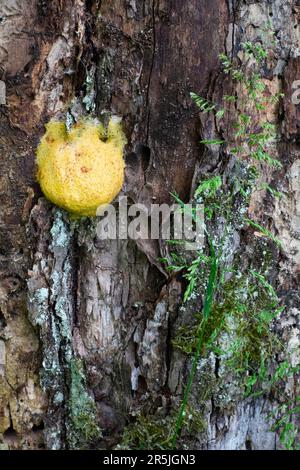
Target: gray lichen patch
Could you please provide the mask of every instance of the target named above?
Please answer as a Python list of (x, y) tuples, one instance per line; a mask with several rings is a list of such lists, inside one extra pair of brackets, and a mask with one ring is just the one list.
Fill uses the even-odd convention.
[(53, 449), (60, 449), (68, 446), (73, 449), (90, 447), (95, 439), (99, 440), (101, 434), (97, 424), (96, 407), (93, 399), (86, 390), (86, 382), (84, 374), (84, 366), (82, 360), (74, 358), (72, 339), (72, 332), (75, 312), (74, 312), (73, 285), (74, 281), (72, 273), (74, 259), (74, 233), (77, 229), (78, 225), (76, 221), (70, 221), (67, 214), (63, 211), (55, 208), (53, 212), (53, 219), (49, 232), (50, 237), (48, 241), (48, 256), (43, 259), (47, 261), (41, 265), (39, 258), (33, 268), (34, 275), (28, 280), (29, 296), (29, 309), (32, 323), (38, 327), (42, 344), (43, 360), (41, 374), (41, 380), (43, 388), (47, 394), (49, 402), (44, 431), (47, 447)]

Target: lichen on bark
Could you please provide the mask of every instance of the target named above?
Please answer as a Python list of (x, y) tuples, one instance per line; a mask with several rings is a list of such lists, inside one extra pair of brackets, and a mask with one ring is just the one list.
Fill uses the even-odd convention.
[[(168, 276), (158, 261), (168, 248), (155, 242), (104, 241), (97, 238), (95, 221), (70, 222), (66, 214), (54, 208), (44, 200), (35, 180), (34, 150), (44, 130), (43, 125), (51, 119), (65, 119), (67, 111), (80, 115), (83, 106), (72, 106), (88, 95), (87, 107), (100, 115), (103, 111), (123, 116), (128, 143), (124, 192), (132, 201), (147, 204), (171, 201), (170, 192), (177, 192), (182, 199), (189, 200), (197, 180), (207, 174), (223, 172), (226, 162), (218, 146), (209, 153), (198, 145), (199, 138), (211, 138), (222, 129), (212, 120), (199, 123), (189, 98), (191, 90), (217, 101), (227, 91), (228, 83), (221, 78), (218, 55), (221, 51), (236, 56), (241, 42), (261, 40), (259, 29), (272, 17), (278, 47), (264, 78), (274, 93), (285, 90), (283, 109), (270, 108), (268, 112), (276, 119), (281, 140), (276, 149), (284, 169), (266, 174), (266, 181), (284, 194), (274, 205), (265, 190), (252, 195), (250, 210), (255, 219), (274, 227), (283, 244), (283, 253), (270, 249), (270, 275), (288, 309), (277, 326), (295, 365), (299, 364), (299, 355), (295, 350), (299, 344), (298, 227), (299, 223), (297, 175), (299, 168), (298, 127), (299, 113), (291, 98), (291, 86), (299, 70), (299, 6), (291, 0), (228, 2), (219, 1), (133, 2), (118, 0), (114, 5), (108, 0), (48, 2), (9, 0), (0, 7), (4, 21), (1, 25), (0, 79), (5, 82), (7, 107), (1, 104), (1, 149), (5, 158), (1, 159), (1, 194), (4, 220), (1, 226), (0, 353), (0, 429), (2, 446), (12, 448), (112, 447), (122, 440), (123, 429), (146, 419), (155, 429), (157, 420), (169, 424), (169, 418), (178, 408), (189, 369), (186, 358), (172, 346), (172, 334), (181, 323), (192, 324), (193, 308), (180, 309), (185, 283), (181, 276)], [(181, 445), (190, 448), (228, 449), (269, 449), (278, 447), (278, 439), (266, 419), (272, 405), (263, 396), (255, 401), (242, 399), (239, 383), (226, 384), (228, 369), (211, 354), (201, 362), (191, 400), (196, 417), (199, 411), (206, 425), (182, 433)], [(227, 256), (244, 246), (241, 262), (254, 258), (262, 244), (254, 245), (245, 232), (233, 226)], [(82, 422), (77, 407), (78, 390), (84, 399), (87, 412)], [(296, 384), (289, 378), (286, 388), (291, 398), (295, 398)], [(222, 376), (225, 390), (215, 390)], [(132, 389), (132, 376), (139, 372)]]

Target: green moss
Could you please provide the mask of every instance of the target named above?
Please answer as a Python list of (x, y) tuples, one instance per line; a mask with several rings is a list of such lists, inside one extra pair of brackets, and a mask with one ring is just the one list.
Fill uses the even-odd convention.
[(270, 329), (270, 325), (274, 317), (280, 313), (281, 309), (277, 307), (278, 301), (274, 297), (270, 285), (256, 276), (250, 271), (243, 274), (233, 274), (231, 278), (222, 285), (222, 292), (214, 303), (207, 322), (202, 322), (202, 314), (195, 315), (195, 320), (197, 324), (193, 326), (183, 325), (179, 327), (172, 341), (173, 347), (188, 355), (194, 354), (200, 329), (204, 327), (203, 338), (203, 347), (201, 355), (205, 357), (211, 350), (226, 362), (227, 367), (233, 368), (238, 372), (244, 372), (260, 364), (262, 355), (266, 358), (271, 357), (279, 345), (277, 337)]
[[(176, 420), (176, 415), (173, 413), (164, 418), (158, 416), (138, 414), (136, 420), (124, 428), (121, 442), (118, 444), (117, 449), (137, 450), (172, 449), (172, 431), (174, 428)], [(206, 423), (203, 418), (203, 412), (196, 409), (190, 405), (186, 409), (184, 420), (184, 437), (186, 438), (197, 435), (206, 429)]]
[(203, 410), (198, 410), (190, 404), (189, 404), (186, 409), (185, 413), (184, 426), (184, 433), (186, 437), (190, 436), (195, 437), (193, 436), (198, 436), (206, 430), (207, 424), (203, 417), (204, 413), (203, 414)]
[[(199, 384), (193, 386), (192, 399), (203, 411), (199, 411), (200, 423), (205, 413), (206, 402), (209, 394), (214, 396), (216, 407), (229, 409), (232, 405), (232, 397), (241, 398), (253, 393), (253, 386), (261, 386), (262, 380), (258, 381), (256, 377), (266, 375), (274, 353), (280, 349), (280, 343), (276, 335), (272, 330), (272, 320), (281, 312), (274, 289), (269, 283), (272, 256), (270, 256), (274, 240), (261, 237), (254, 245), (255, 254), (251, 259), (251, 265), (240, 270), (243, 260), (234, 251), (237, 234), (245, 224), (245, 217), (257, 175), (256, 169), (251, 165), (233, 160), (229, 173), (223, 176), (224, 185), (220, 184), (220, 179), (212, 178), (201, 182), (196, 195), (197, 202), (203, 203), (205, 208), (205, 221), (210, 243), (217, 254), (219, 266), (214, 294), (212, 307), (207, 317), (201, 312), (194, 313), (192, 326), (189, 315), (186, 319), (187, 324), (182, 324), (183, 318), (179, 318), (180, 325), (175, 330), (172, 342), (174, 348), (189, 356), (195, 357), (200, 337), (202, 342), (197, 376)], [(206, 291), (209, 283), (209, 269), (213, 259), (208, 246), (205, 252), (197, 254), (197, 258), (190, 262), (185, 258), (183, 253), (176, 252), (171, 270), (179, 265), (187, 271), (186, 277), (189, 283), (183, 300), (189, 310), (199, 307), (199, 302), (191, 302), (201, 298)], [(201, 380), (205, 373), (206, 381)], [(214, 365), (209, 364), (212, 358)]]
[(195, 318), (198, 324), (192, 325), (182, 325), (178, 328), (175, 336), (172, 340), (173, 347), (188, 355), (193, 354), (196, 348), (200, 330), (204, 327), (203, 340), (203, 346), (202, 355), (206, 355), (205, 354), (224, 326), (224, 322), (225, 314), (223, 309), (214, 308), (206, 322), (202, 322), (202, 314), (196, 313)]
[[(171, 270), (185, 270), (188, 283), (183, 299), (185, 315), (179, 316), (172, 343), (175, 348), (188, 355), (193, 357), (174, 433), (174, 444), (184, 430), (182, 416), (186, 414), (190, 401), (204, 407), (208, 388), (213, 397), (216, 408), (227, 409), (227, 414), (245, 395), (255, 397), (267, 392), (268, 397), (278, 397), (272, 389), (276, 372), (272, 379), (272, 371), (276, 363), (273, 359), (277, 352), (285, 353), (275, 329), (273, 320), (283, 311), (270, 280), (278, 271), (278, 252), (282, 244), (267, 228), (247, 216), (251, 205), (251, 195), (257, 187), (257, 178), (263, 178), (266, 166), (280, 168), (281, 164), (268, 152), (273, 145), (276, 135), (275, 124), (265, 120), (265, 113), (259, 113), (266, 109), (265, 86), (261, 77), (262, 63), (269, 53), (259, 45), (246, 42), (241, 46), (253, 60), (248, 70), (248, 59), (238, 65), (224, 54), (220, 56), (224, 71), (240, 83), (247, 100), (240, 105), (239, 97), (226, 94), (223, 98), (223, 108), (191, 92), (191, 96), (202, 113), (214, 111), (217, 120), (228, 114), (232, 125), (226, 142), (216, 139), (200, 141), (207, 146), (223, 143), (228, 161), (222, 160), (222, 174), (210, 173), (206, 175), (201, 174), (198, 188), (194, 194), (194, 200), (204, 205), (206, 245), (203, 250), (209, 262), (204, 268), (199, 252), (191, 261), (186, 256), (181, 260), (168, 267)], [(293, 446), (298, 429), (290, 420), (292, 411), (283, 410), (283, 418), (278, 426), (283, 429), (280, 437), (287, 449)], [(247, 242), (247, 250), (243, 252), (244, 233), (240, 231), (246, 228), (250, 233), (255, 230), (260, 235)], [(234, 113), (226, 106), (227, 102), (237, 103)], [(198, 311), (191, 326), (191, 316), (196, 307)], [(277, 198), (279, 193), (271, 189), (270, 194)], [(214, 259), (217, 267), (211, 276)], [(184, 203), (175, 197), (176, 201), (184, 208)], [(274, 104), (282, 94), (278, 94), (275, 101), (269, 101)], [(195, 397), (200, 387), (200, 397)], [(211, 382), (216, 386), (212, 391)], [(294, 410), (299, 413), (299, 405)], [(196, 377), (198, 384), (193, 382)]]
[(174, 424), (171, 417), (164, 418), (160, 418), (150, 415), (146, 416), (139, 414), (134, 422), (125, 427), (123, 433), (121, 442), (118, 444), (117, 449), (138, 450), (149, 449), (147, 450), (162, 449), (171, 449), (171, 430)]
[(101, 436), (101, 432), (97, 424), (97, 412), (95, 403), (92, 397), (88, 393), (86, 389), (86, 382), (84, 373), (83, 362), (79, 359), (73, 359), (70, 364), (71, 383), (70, 384), (70, 393), (68, 406), (69, 412), (68, 435), (67, 437), (70, 449), (89, 449)]

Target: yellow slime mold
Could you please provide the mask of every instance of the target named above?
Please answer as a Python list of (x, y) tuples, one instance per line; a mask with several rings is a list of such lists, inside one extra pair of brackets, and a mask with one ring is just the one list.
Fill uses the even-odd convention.
[(44, 194), (52, 202), (75, 216), (95, 216), (98, 206), (110, 203), (121, 190), (124, 178), (124, 170), (123, 151), (126, 140), (119, 120), (111, 118), (106, 131), (102, 125), (90, 120), (83, 120), (74, 125), (68, 133), (64, 122), (50, 121), (46, 126), (46, 132), (42, 138), (37, 150), (37, 163), (38, 169), (37, 178)]

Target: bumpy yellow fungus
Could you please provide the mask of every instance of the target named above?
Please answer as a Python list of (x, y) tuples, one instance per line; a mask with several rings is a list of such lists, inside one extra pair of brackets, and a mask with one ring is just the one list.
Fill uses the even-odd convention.
[(122, 188), (124, 177), (124, 170), (123, 151), (126, 140), (119, 119), (111, 118), (106, 131), (102, 125), (91, 120), (84, 120), (76, 123), (68, 133), (64, 122), (50, 121), (46, 126), (46, 132), (42, 138), (37, 150), (37, 163), (38, 169), (37, 178), (46, 197), (55, 204), (76, 216), (95, 216), (98, 206), (110, 203), (116, 196)]

